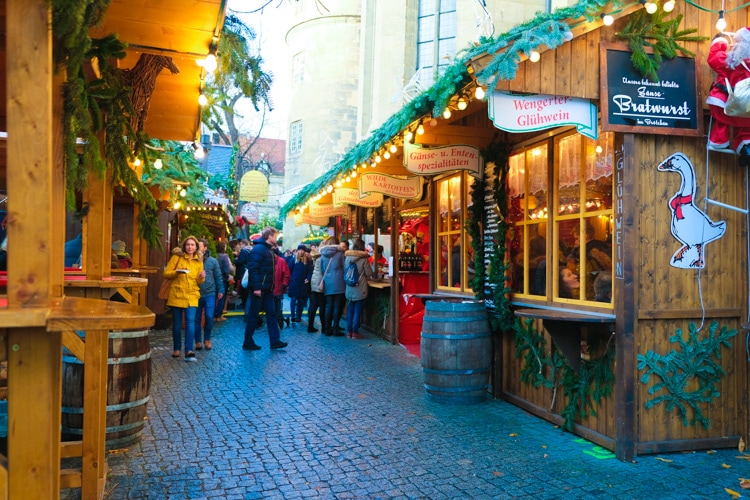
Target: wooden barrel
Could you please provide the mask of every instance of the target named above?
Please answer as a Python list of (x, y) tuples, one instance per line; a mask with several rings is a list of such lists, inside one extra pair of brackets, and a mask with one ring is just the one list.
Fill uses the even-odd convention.
[[(113, 331), (109, 333), (108, 350), (107, 408), (106, 423), (106, 448), (119, 448), (133, 443), (139, 440), (142, 434), (150, 390), (151, 376), (151, 355), (148, 329), (136, 331)], [(62, 440), (81, 440), (83, 424), (83, 365), (81, 361), (64, 349), (63, 358), (62, 422)], [(78, 332), (84, 338), (84, 332)]]
[(485, 304), (477, 301), (441, 300), (429, 300), (426, 305), (421, 336), (421, 359), (424, 376), (424, 385), (429, 399), (443, 404), (462, 405), (475, 404), (484, 401), (487, 392), (492, 360), (492, 341)]

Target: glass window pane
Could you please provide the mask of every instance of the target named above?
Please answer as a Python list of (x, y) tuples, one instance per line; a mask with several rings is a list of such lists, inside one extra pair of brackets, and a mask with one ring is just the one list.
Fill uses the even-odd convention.
[(526, 220), (534, 220), (547, 217), (548, 168), (548, 162), (547, 149), (546, 144), (544, 146), (532, 148), (527, 155), (527, 160), (529, 184), (527, 191), (526, 203), (524, 205)]
[(509, 159), (508, 184), (509, 202), (510, 202), (508, 218), (511, 223), (524, 220), (526, 205), (524, 202), (526, 195), (526, 176), (525, 161), (526, 155), (523, 153), (512, 155)]
[(527, 293), (534, 295), (539, 295), (544, 296), (546, 293), (546, 267), (547, 253), (545, 233), (546, 229), (546, 223), (527, 225), (529, 238), (528, 247), (528, 267), (527, 276), (528, 288)]
[(449, 235), (439, 237), (440, 258), (439, 281), (439, 285), (444, 287), (448, 286), (448, 282), (449, 252)]
[(580, 258), (580, 223), (578, 219), (566, 220), (558, 222), (558, 231), (559, 259), (557, 272), (559, 277), (558, 290), (558, 297), (562, 298), (577, 299), (580, 297), (580, 270), (579, 266)]
[(581, 136), (577, 134), (572, 134), (557, 140), (557, 149), (558, 183), (558, 203), (557, 210), (558, 214), (574, 214), (580, 212), (580, 186), (581, 160)]
[(437, 183), (438, 203), (438, 215), (439, 219), (437, 224), (438, 232), (446, 232), (450, 230), (451, 224), (451, 214), (449, 196), (449, 184), (445, 181), (440, 181)]
[[(612, 270), (611, 245), (607, 240), (608, 218), (600, 217), (585, 218), (585, 238), (584, 249), (580, 255), (585, 257), (581, 266), (582, 289), (586, 290), (586, 300), (594, 301), (609, 302), (611, 298), (611, 276)], [(600, 297), (595, 295), (595, 281), (601, 273), (608, 273), (610, 285), (608, 291), (605, 287), (600, 290)]]
[(420, 0), (418, 10), (420, 16), (429, 15), (434, 13), (436, 9), (436, 0)]

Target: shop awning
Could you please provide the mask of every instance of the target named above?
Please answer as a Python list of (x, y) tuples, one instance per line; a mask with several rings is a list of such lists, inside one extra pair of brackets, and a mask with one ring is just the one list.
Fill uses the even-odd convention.
[(479, 44), (471, 45), (458, 55), (455, 61), (429, 90), (418, 96), (391, 117), (369, 137), (359, 143), (325, 174), (305, 187), (281, 208), (281, 217), (285, 217), (360, 164), (369, 160), (388, 143), (397, 141), (398, 136), (420, 119), (430, 114), (438, 118), (448, 103), (455, 98), (455, 94), (471, 84), (473, 80), (492, 89), (500, 80), (515, 80), (519, 64), (533, 53), (554, 49), (580, 35), (602, 26), (601, 15), (604, 11), (618, 18), (642, 7), (638, 2), (624, 9), (621, 1), (606, 2), (594, 0), (582, 0), (574, 6), (558, 9), (552, 13), (542, 13), (504, 33), (488, 39), (481, 39)]

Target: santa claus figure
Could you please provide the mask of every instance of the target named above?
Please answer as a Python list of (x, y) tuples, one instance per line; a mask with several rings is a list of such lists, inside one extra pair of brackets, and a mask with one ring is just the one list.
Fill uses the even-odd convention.
[(735, 33), (733, 37), (729, 34), (718, 34), (711, 43), (708, 59), (709, 66), (717, 73), (717, 77), (711, 87), (707, 101), (713, 120), (709, 136), (708, 149), (715, 150), (722, 150), (730, 148), (739, 155), (739, 164), (743, 167), (750, 167), (750, 118), (730, 116), (724, 112), (728, 95), (726, 84), (727, 80), (733, 88), (740, 80), (750, 77), (750, 28), (742, 28)]

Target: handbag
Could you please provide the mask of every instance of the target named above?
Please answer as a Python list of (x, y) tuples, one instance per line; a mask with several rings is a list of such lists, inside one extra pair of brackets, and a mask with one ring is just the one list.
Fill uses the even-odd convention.
[(330, 267), (331, 262), (329, 260), (329, 262), (322, 276), (318, 286), (318, 292), (323, 293), (325, 292), (325, 284), (324, 280), (328, 270)]
[(244, 271), (244, 273), (240, 283), (242, 288), (248, 288), (249, 282), (249, 273), (247, 267)]
[(169, 298), (172, 282), (174, 280), (163, 278), (158, 294), (158, 297), (165, 300)]
[[(728, 96), (724, 110), (726, 115), (746, 118), (750, 117), (750, 77), (737, 82), (733, 89), (727, 78), (725, 78)], [(746, 65), (742, 62), (743, 66), (750, 71)]]
[[(173, 279), (169, 278), (163, 278), (158, 294), (158, 298), (166, 300), (169, 298), (171, 288)], [(175, 261), (175, 269), (177, 268), (177, 264)]]

